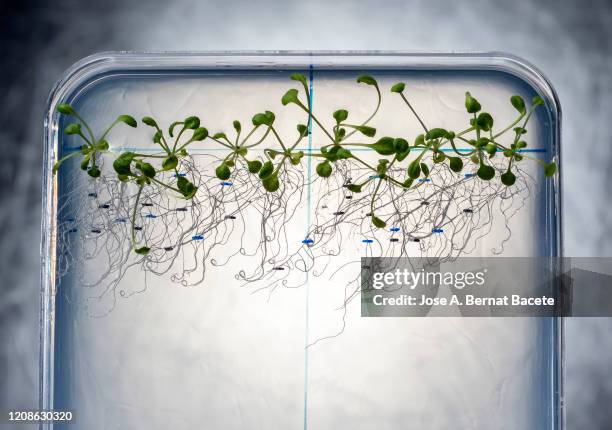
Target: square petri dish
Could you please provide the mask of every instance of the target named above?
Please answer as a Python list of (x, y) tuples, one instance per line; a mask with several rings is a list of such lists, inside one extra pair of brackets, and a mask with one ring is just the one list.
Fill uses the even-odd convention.
[[(546, 179), (537, 159), (559, 162), (560, 109), (553, 88), (533, 66), (506, 54), (465, 54), (244, 52), (240, 53), (104, 53), (84, 59), (68, 70), (51, 94), (45, 126), (45, 167), (42, 262), (41, 408), (74, 411), (75, 423), (44, 424), (42, 428), (113, 429), (385, 429), (560, 429), (562, 425), (562, 326), (560, 318), (447, 317), (443, 318), (362, 318), (359, 291), (361, 257), (561, 257), (559, 178)], [(517, 152), (526, 159), (514, 162), (512, 187), (501, 182), (507, 159), (498, 147), (493, 158), (485, 157), (496, 176), (489, 182), (478, 177), (482, 159), (471, 160), (476, 137), (494, 136), (493, 132), (475, 137), (473, 115), (466, 112), (466, 91), (492, 116), (499, 143), (507, 147), (524, 139), (529, 145)], [(447, 144), (436, 152), (444, 160), (434, 164), (432, 151), (414, 146), (426, 130), (454, 130), (457, 149)], [(538, 96), (544, 103), (531, 113), (526, 136), (517, 140), (521, 106), (509, 101), (516, 94), (528, 103)], [(352, 155), (326, 163), (325, 151), (332, 149), (338, 132)], [(248, 162), (269, 160), (279, 183), (250, 172)], [(425, 166), (407, 187), (408, 164), (421, 155)], [(413, 147), (402, 161), (397, 161), (398, 137)], [(124, 154), (132, 176), (122, 177), (116, 160)], [(207, 138), (189, 140), (199, 127), (207, 128)], [(69, 104), (78, 115), (57, 113), (61, 104)], [(137, 128), (125, 116), (105, 135), (119, 114), (136, 118)], [(462, 160), (462, 169), (450, 169), (452, 157)], [(97, 149), (94, 166), (87, 140)], [(156, 172), (146, 176), (145, 160)], [(176, 167), (167, 152), (179, 154)], [(386, 225), (373, 226), (373, 214)], [(66, 158), (55, 173), (53, 164)], [(81, 128), (66, 132), (72, 122)]]

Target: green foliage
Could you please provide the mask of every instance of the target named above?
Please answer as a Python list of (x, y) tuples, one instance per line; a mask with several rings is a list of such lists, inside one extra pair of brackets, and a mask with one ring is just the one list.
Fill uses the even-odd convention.
[(262, 162), (258, 160), (254, 160), (250, 161), (247, 161), (247, 163), (248, 169), (250, 173), (255, 174), (259, 172), (262, 167)]
[(150, 248), (146, 246), (144, 246), (142, 247), (137, 248), (133, 251), (137, 254), (142, 255), (146, 255), (150, 252)]
[(394, 84), (391, 88), (391, 92), (397, 93), (401, 93), (404, 91), (405, 87), (405, 83), (401, 82)]
[(509, 170), (502, 174), (501, 177), (501, 181), (504, 185), (508, 186), (512, 186), (516, 181), (516, 176)]
[(340, 110), (336, 110), (333, 114), (333, 118), (336, 120), (337, 125), (338, 124), (344, 121), (348, 118), (348, 111), (344, 109), (338, 109)]
[(202, 127), (198, 127), (194, 132), (191, 139), (193, 141), (201, 141), (208, 137), (208, 131), (206, 128)]
[[(362, 184), (350, 183), (344, 186), (350, 192), (361, 193), (372, 178), (377, 178), (371, 200), (371, 222), (377, 228), (386, 228), (386, 222), (374, 215), (377, 193), (397, 185), (404, 190), (410, 189), (418, 177), (430, 177), (429, 156), (435, 165), (448, 161), (450, 170), (459, 174), (469, 160), (478, 165), (477, 178), (490, 182), (496, 175), (495, 167), (485, 164), (487, 153), (490, 159), (501, 151), (508, 161), (508, 168), (499, 178), (505, 186), (515, 185), (517, 178), (511, 170), (512, 163), (533, 158), (519, 154), (528, 144), (520, 137), (527, 132), (525, 127), (534, 109), (545, 102), (540, 96), (535, 96), (528, 111), (521, 96), (512, 96), (509, 101), (521, 116), (501, 131), (493, 128), (498, 126), (490, 112), (481, 112), (482, 106), (469, 92), (465, 92), (465, 106), (470, 118), (465, 118), (470, 127), (456, 133), (439, 127), (427, 127), (418, 114), (418, 106), (412, 106), (404, 94), (406, 84), (400, 81), (391, 87), (391, 92), (398, 93), (409, 108), (409, 114), (416, 116), (424, 132), (416, 137), (412, 147), (406, 139), (384, 136), (373, 142), (368, 140), (376, 135), (377, 130), (368, 124), (377, 113), (380, 105), (380, 92), (377, 81), (370, 75), (362, 75), (357, 78), (357, 83), (375, 87), (378, 97), (376, 108), (371, 116), (353, 124), (346, 123), (350, 113), (345, 109), (338, 109), (332, 113), (336, 125), (326, 128), (309, 108), (300, 101), (298, 89), (289, 89), (281, 98), (282, 105), (296, 104), (308, 115), (296, 127), (298, 135), (294, 143), (285, 142), (274, 126), (275, 114), (268, 110), (252, 115), (253, 128), (245, 131), (238, 119), (231, 122), (235, 134), (230, 140), (222, 131), (212, 136), (213, 142), (228, 152), (224, 159), (215, 169), (215, 176), (224, 181), (231, 177), (233, 169), (247, 168), (251, 174), (257, 174), (261, 181), (261, 186), (268, 192), (279, 192), (283, 174), (292, 166), (299, 165), (304, 157), (321, 157), (315, 171), (321, 178), (329, 178), (335, 171), (333, 164), (345, 160), (371, 170), (374, 175)], [(178, 172), (188, 153), (187, 147), (209, 137), (208, 129), (202, 126), (197, 115), (170, 123), (167, 137), (152, 117), (144, 116), (141, 122), (154, 129), (152, 139), (161, 154), (143, 154), (131, 151), (120, 154), (113, 160), (112, 166), (118, 180), (135, 184), (142, 188), (149, 185), (160, 186), (178, 193), (185, 199), (193, 199), (198, 188), (183, 175), (171, 175), (165, 172)], [(81, 157), (80, 166), (90, 177), (97, 178), (101, 176), (99, 155), (110, 150), (107, 134), (116, 124), (123, 123), (130, 127), (137, 127), (137, 121), (131, 115), (120, 115), (98, 139), (70, 104), (61, 104), (56, 107), (61, 114), (72, 117), (73, 122), (65, 127), (64, 134), (78, 136), (84, 143), (79, 151), (68, 154), (52, 166), (55, 174), (63, 162), (71, 157)], [(320, 128), (331, 141), (321, 147), (320, 153), (296, 149), (299, 142), (309, 134), (309, 125)], [(360, 158), (354, 147), (367, 148), (384, 157), (374, 166)], [(293, 73), (290, 78), (302, 85), (308, 102), (310, 98), (307, 78), (303, 73)], [(247, 159), (250, 149), (259, 145), (265, 157), (265, 161)], [(554, 162), (546, 163), (536, 160), (543, 165), (545, 177), (556, 174), (557, 166)], [(133, 232), (133, 247), (136, 254), (145, 255), (151, 251), (147, 246), (135, 247), (136, 238)], [(511, 144), (500, 140), (500, 136), (511, 130), (515, 133)], [(402, 183), (396, 179), (397, 172), (405, 169), (407, 174)], [(417, 148), (417, 157), (409, 162), (405, 161), (413, 148)], [(278, 144), (274, 147), (264, 146), (270, 139)], [(344, 171), (345, 163), (335, 166), (340, 171)], [(258, 127), (265, 127), (263, 131), (254, 133)], [(464, 146), (458, 150), (455, 144)], [(379, 187), (384, 181), (387, 187)]]
[(479, 112), (481, 110), (481, 106), (479, 102), (474, 98), (471, 96), (470, 92), (466, 92), (465, 95), (465, 105), (467, 112), (472, 114), (475, 113)]
[(557, 170), (557, 166), (555, 162), (551, 162), (544, 165), (544, 173), (546, 177), (553, 177)]
[(419, 159), (416, 159), (410, 163), (407, 170), (408, 176), (412, 179), (418, 179), (421, 174), (421, 164)]
[(265, 189), (269, 192), (274, 192), (278, 190), (280, 185), (280, 184), (277, 173), (273, 173), (262, 180), (262, 184)]
[(298, 90), (294, 89), (290, 89), (285, 93), (281, 99), (281, 102), (284, 106), (290, 104), (290, 103), (294, 103), (298, 104), (299, 103), (298, 94)]
[(476, 120), (476, 123), (479, 128), (484, 131), (488, 131), (492, 129), (494, 121), (492, 117), (489, 113), (484, 112), (479, 114)]
[(489, 165), (481, 164), (477, 172), (478, 177), (482, 179), (483, 180), (488, 181), (492, 179), (495, 175), (495, 169)]
[(524, 102), (523, 98), (517, 95), (513, 95), (510, 99), (512, 106), (523, 116), (526, 112), (525, 102)]
[(330, 177), (332, 173), (332, 167), (328, 160), (320, 163), (316, 166), (316, 170), (317, 174), (321, 177), (326, 178)]
[(395, 139), (391, 137), (381, 137), (376, 143), (367, 145), (372, 149), (381, 155), (390, 155), (394, 154), (396, 150), (394, 145)]
[(386, 227), (386, 223), (381, 219), (373, 215), (372, 216), (372, 223), (375, 227), (380, 228), (384, 228)]
[(274, 166), (272, 162), (268, 160), (262, 166), (259, 172), (259, 178), (264, 179), (272, 173), (274, 169)]
[(117, 118), (117, 122), (122, 122), (133, 128), (135, 128), (137, 127), (137, 123), (135, 119), (131, 116), (127, 115), (121, 115)]
[(372, 77), (368, 75), (361, 75), (363, 76), (359, 76), (356, 81), (359, 83), (363, 83), (368, 85), (377, 86), (377, 81)]
[(463, 169), (463, 160), (459, 157), (449, 157), (449, 166), (451, 170), (457, 173), (461, 172)]
[(59, 104), (57, 107), (57, 111), (65, 115), (73, 115), (76, 113), (75, 112), (71, 105), (67, 104)]
[(225, 163), (221, 163), (215, 170), (216, 177), (222, 180), (226, 180), (230, 178), (231, 174), (231, 171), (229, 166), (224, 162)]
[(356, 193), (361, 193), (362, 191), (362, 185), (356, 184), (349, 184), (345, 187), (350, 191)]
[(178, 164), (178, 158), (174, 155), (170, 155), (163, 160), (162, 165), (163, 170), (172, 170), (176, 168)]
[(142, 118), (142, 122), (147, 125), (151, 127), (158, 127), (156, 121), (152, 118), (148, 116)]

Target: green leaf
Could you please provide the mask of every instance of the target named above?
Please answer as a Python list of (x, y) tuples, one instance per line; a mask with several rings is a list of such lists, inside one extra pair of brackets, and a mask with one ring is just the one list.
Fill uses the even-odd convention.
[(269, 192), (274, 192), (278, 190), (280, 185), (279, 181), (278, 176), (277, 174), (272, 174), (263, 179), (262, 182), (263, 187)]
[(180, 191), (184, 198), (189, 200), (194, 197), (197, 191), (197, 187), (184, 177), (177, 177), (177, 187)]
[(231, 171), (229, 167), (226, 163), (222, 163), (215, 169), (216, 177), (222, 180), (225, 180), (229, 179), (231, 175)]
[(218, 139), (216, 140), (223, 139), (227, 139), (227, 138), (225, 134), (226, 133), (220, 132), (213, 135), (213, 139)]
[(170, 137), (174, 137), (174, 128), (179, 125), (184, 124), (184, 122), (180, 121), (175, 121), (170, 125), (168, 130)]
[(380, 228), (384, 228), (386, 227), (386, 223), (381, 219), (377, 217), (374, 215), (372, 215), (372, 223), (375, 227)]
[(197, 127), (199, 128), (196, 128), (192, 136), (191, 140), (194, 141), (201, 141), (208, 137), (208, 131), (206, 128), (202, 127)]
[(344, 109), (338, 109), (340, 110), (336, 110), (333, 114), (333, 117), (336, 121), (337, 124), (341, 123), (341, 122), (346, 120), (348, 117), (348, 111)]
[(290, 156), (290, 161), (292, 165), (298, 165), (304, 155), (304, 152), (302, 151), (297, 151), (299, 152), (292, 153)]
[(290, 89), (285, 93), (281, 99), (281, 103), (284, 105), (287, 105), (291, 103), (295, 103), (297, 104), (299, 102), (298, 97), (298, 90), (296, 89)]
[(515, 95), (510, 98), (510, 101), (513, 107), (522, 115), (526, 113), (526, 110), (525, 103), (522, 97), (518, 96), (519, 95)]
[(141, 162), (138, 166), (139, 169), (146, 177), (151, 178), (155, 177), (156, 173), (155, 168), (149, 163), (145, 162)]
[(301, 137), (305, 137), (308, 133), (308, 128), (306, 125), (302, 124), (297, 124), (297, 128), (298, 132)]
[(272, 124), (275, 120), (275, 115), (273, 112), (266, 110), (264, 114), (266, 115), (268, 125), (272, 125)]
[(96, 166), (93, 166), (87, 170), (88, 175), (94, 178), (98, 178), (101, 174), (101, 173), (100, 169)]
[(241, 124), (238, 120), (234, 120), (233, 122), (233, 126), (237, 133), (240, 133), (241, 131)]
[(131, 127), (135, 128), (137, 127), (137, 123), (135, 119), (132, 116), (128, 115), (120, 115), (119, 117), (118, 115), (117, 121), (122, 122), (126, 124)]
[(369, 85), (377, 86), (377, 81), (372, 77), (368, 75), (362, 75), (357, 78), (357, 83), (363, 83)]
[(261, 161), (257, 160), (253, 160), (251, 161), (247, 161), (247, 164), (249, 172), (253, 174), (258, 173), (262, 167), (262, 165)]
[(478, 164), (480, 161), (479, 156), (477, 154), (473, 154), (470, 158), (470, 159), (474, 164)]
[(417, 179), (421, 174), (421, 167), (420, 160), (416, 159), (410, 163), (408, 167), (407, 172), (410, 178), (415, 179)]
[(362, 192), (362, 185), (356, 184), (349, 184), (345, 187), (350, 191), (355, 193), (359, 193)]
[(516, 176), (509, 170), (502, 174), (501, 177), (501, 181), (504, 185), (509, 186), (513, 185), (514, 184), (516, 180)]
[(394, 84), (391, 88), (391, 92), (397, 93), (401, 93), (404, 91), (405, 87), (405, 83), (401, 82)]
[(263, 125), (267, 123), (267, 118), (265, 114), (263, 113), (257, 113), (252, 117), (252, 121), (253, 125), (257, 127)]
[(321, 177), (326, 178), (330, 177), (332, 173), (332, 168), (331, 164), (327, 161), (325, 161), (320, 163), (316, 166), (316, 170), (317, 174)]
[(461, 158), (459, 157), (448, 157), (449, 159), (449, 166), (451, 170), (457, 173), (461, 172), (463, 168), (463, 162)]
[(409, 150), (409, 144), (407, 140), (402, 138), (395, 138), (393, 143), (395, 151), (398, 152), (403, 152), (407, 150)]
[(544, 105), (545, 103), (543, 99), (539, 96), (537, 94), (532, 100), (533, 107), (534, 106)]
[(113, 167), (117, 174), (122, 175), (132, 175), (131, 168), (131, 164), (134, 157), (134, 152), (126, 152), (121, 154), (118, 158), (115, 159), (113, 163)]
[(75, 113), (75, 109), (74, 111), (73, 107), (68, 104), (59, 104), (57, 107), (57, 111), (65, 115), (74, 115)]
[(68, 135), (82, 134), (81, 133), (81, 125), (76, 123), (71, 123), (64, 129), (64, 133)]
[(513, 129), (516, 134), (523, 134), (527, 133), (527, 130), (522, 127), (516, 127)]
[(237, 150), (237, 154), (241, 156), (246, 156), (248, 152), (248, 148), (244, 147), (238, 147)]
[(425, 138), (427, 140), (431, 140), (441, 138), (446, 136), (448, 132), (445, 129), (441, 128), (434, 128), (432, 129), (431, 129), (426, 133)]
[(157, 144), (160, 144), (162, 135), (161, 131), (157, 131), (154, 135), (153, 138), (153, 142)]
[(272, 173), (274, 169), (274, 165), (273, 165), (272, 161), (268, 160), (262, 166), (259, 172), (259, 178), (264, 179)]
[(157, 127), (157, 125), (156, 121), (152, 118), (148, 116), (142, 118), (142, 122), (147, 125), (153, 127)]
[(440, 152), (436, 152), (433, 156), (433, 162), (437, 164), (442, 162), (446, 159), (446, 155), (444, 153)]
[(519, 141), (518, 143), (517, 141), (516, 148), (518, 149), (522, 149), (526, 147), (527, 147), (527, 142), (523, 141)]
[(424, 163), (422, 163), (421, 162), (420, 167), (425, 177), (428, 177), (430, 173), (429, 167)]
[(146, 246), (145, 246), (138, 248), (134, 250), (135, 252), (136, 253), (140, 255), (146, 255), (150, 252), (150, 248)]
[(551, 177), (555, 174), (557, 170), (557, 166), (555, 162), (553, 162), (545, 164), (544, 169), (544, 173), (546, 177)]
[(497, 146), (493, 143), (488, 143), (484, 148), (486, 152), (490, 155), (494, 155), (497, 151)]
[(477, 173), (478, 177), (484, 180), (491, 180), (495, 175), (495, 170), (493, 167), (483, 164), (482, 163), (477, 171)]
[(91, 157), (92, 156), (88, 155), (84, 157), (81, 162), (80, 165), (81, 170), (87, 170)]
[(109, 145), (108, 141), (104, 140), (101, 140), (97, 143), (96, 148), (97, 150), (102, 151), (106, 151), (109, 149)]
[(176, 168), (178, 164), (178, 159), (175, 155), (170, 155), (163, 160), (162, 165), (163, 170), (171, 170)]
[(376, 129), (372, 127), (362, 125), (358, 126), (349, 125), (347, 124), (346, 126), (354, 129), (358, 131), (364, 135), (368, 137), (374, 137), (376, 133)]
[(467, 110), (468, 113), (476, 113), (481, 110), (481, 106), (479, 102), (474, 98), (473, 98), (469, 92), (465, 92), (465, 106)]
[(348, 159), (352, 157), (352, 155), (351, 151), (345, 148), (341, 147), (336, 151), (337, 160), (338, 159)]
[(410, 188), (414, 180), (415, 179), (409, 178), (408, 178), (403, 182), (402, 186), (405, 188)]
[(484, 112), (479, 114), (476, 120), (476, 123), (481, 130), (486, 131), (490, 131), (493, 126), (494, 121), (492, 117), (489, 113)]
[(290, 76), (290, 78), (293, 80), (301, 83), (305, 86), (307, 86), (307, 81), (305, 75), (304, 75), (300, 73), (295, 73)]
[(420, 134), (416, 137), (415, 142), (415, 146), (423, 146), (425, 143), (425, 138), (424, 134)]
[(394, 154), (396, 150), (394, 145), (395, 139), (391, 137), (381, 137), (375, 144), (366, 145), (371, 148), (379, 154), (382, 155), (390, 155)]
[(187, 129), (195, 129), (199, 127), (200, 125), (200, 121), (198, 117), (194, 116), (189, 116), (191, 117), (186, 118), (184, 123), (184, 127)]

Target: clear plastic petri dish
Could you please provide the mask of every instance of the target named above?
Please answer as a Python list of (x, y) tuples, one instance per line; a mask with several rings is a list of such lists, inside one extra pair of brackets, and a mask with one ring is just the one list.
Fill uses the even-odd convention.
[[(86, 58), (68, 70), (51, 94), (45, 126), (45, 167), (42, 260), (41, 408), (74, 411), (75, 421), (69, 428), (281, 429), (501, 429), (562, 427), (562, 326), (560, 318), (447, 317), (443, 318), (362, 318), (359, 281), (361, 257), (561, 257), (559, 178), (546, 178), (538, 160), (559, 163), (560, 108), (552, 87), (532, 65), (507, 54), (421, 54), (390, 52), (223, 52), (219, 53), (105, 53)], [(514, 129), (524, 125), (520, 104), (509, 102), (517, 94), (528, 112), (535, 96), (544, 102), (530, 116), (524, 137)], [(455, 147), (441, 134), (436, 152), (427, 146), (434, 129), (454, 130)], [(409, 184), (408, 164), (421, 155), (424, 165)], [(499, 143), (494, 158), (476, 139), (487, 137)], [(511, 157), (515, 179), (510, 187), (500, 180)], [(466, 112), (466, 91), (482, 106), (477, 113)], [(336, 142), (348, 143), (349, 154), (328, 156)], [(492, 132), (485, 117), (477, 136), (474, 121), (485, 111), (492, 115)], [(491, 166), (496, 177), (483, 181), (478, 170), (482, 164)], [(507, 156), (502, 149), (524, 140), (529, 145)], [(271, 176), (263, 175), (255, 160), (271, 162)], [(398, 137), (413, 149), (398, 158)], [(461, 169), (451, 169), (451, 158), (461, 158)], [(105, 130), (120, 115), (131, 115), (123, 118), (105, 135)], [(67, 103), (79, 115), (59, 111)], [(43, 428), (69, 427), (58, 421)], [(53, 164), (66, 157), (56, 173)]]

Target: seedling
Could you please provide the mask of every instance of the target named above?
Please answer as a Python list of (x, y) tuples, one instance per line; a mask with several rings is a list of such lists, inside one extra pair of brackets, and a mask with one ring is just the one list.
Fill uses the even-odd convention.
[[(145, 245), (137, 246), (135, 227), (137, 209), (144, 187), (151, 185), (165, 188), (185, 199), (193, 199), (198, 189), (191, 180), (179, 174), (179, 169), (192, 144), (209, 139), (213, 145), (219, 145), (227, 150), (227, 154), (214, 169), (215, 176), (222, 181), (229, 181), (238, 169), (245, 169), (257, 178), (264, 190), (269, 193), (282, 192), (283, 174), (289, 169), (300, 164), (304, 156), (319, 159), (314, 170), (323, 180), (332, 176), (339, 162), (356, 164), (372, 173), (367, 180), (357, 183), (348, 183), (344, 186), (351, 193), (370, 191), (370, 216), (373, 227), (384, 229), (389, 221), (376, 216), (378, 195), (389, 187), (382, 187), (383, 183), (405, 192), (425, 184), (433, 165), (447, 163), (450, 171), (460, 174), (471, 162), (477, 166), (476, 177), (483, 181), (492, 181), (498, 174), (503, 185), (513, 186), (517, 178), (513, 167), (525, 158), (543, 165), (545, 177), (552, 177), (558, 169), (554, 161), (548, 163), (525, 154), (527, 125), (536, 108), (545, 102), (538, 96), (534, 97), (529, 107), (519, 95), (511, 96), (510, 102), (517, 112), (517, 117), (500, 130), (492, 114), (484, 111), (480, 102), (469, 92), (465, 92), (466, 127), (458, 132), (438, 127), (428, 127), (406, 95), (410, 90), (404, 82), (395, 83), (389, 90), (395, 97), (399, 96), (423, 131), (411, 140), (403, 136), (377, 136), (378, 132), (370, 123), (378, 113), (382, 102), (382, 93), (378, 83), (372, 76), (364, 75), (357, 78), (357, 83), (371, 87), (376, 99), (371, 114), (363, 121), (355, 120), (347, 108), (339, 109), (331, 113), (332, 127), (326, 127), (312, 109), (311, 96), (305, 75), (297, 73), (290, 77), (299, 87), (289, 89), (280, 99), (282, 106), (295, 105), (306, 115), (303, 122), (296, 125), (296, 137), (289, 142), (282, 138), (275, 127), (276, 115), (268, 110), (254, 114), (247, 131), (237, 119), (233, 121), (231, 138), (222, 131), (209, 136), (208, 130), (200, 125), (200, 118), (193, 116), (171, 123), (166, 135), (152, 117), (143, 117), (142, 122), (153, 129), (152, 143), (159, 147), (159, 153), (149, 154), (126, 152), (117, 156), (112, 165), (119, 181), (135, 183), (138, 189), (131, 217), (133, 249), (137, 254), (146, 255), (151, 249)], [(101, 175), (98, 157), (110, 149), (106, 137), (114, 126), (121, 122), (133, 127), (137, 126), (136, 120), (128, 115), (121, 115), (96, 139), (92, 130), (70, 105), (58, 105), (58, 112), (78, 120), (65, 128), (64, 134), (77, 135), (85, 142), (80, 151), (65, 156), (54, 165), (53, 173), (57, 173), (61, 164), (69, 158), (82, 154), (81, 167), (94, 179)], [(319, 127), (329, 141), (316, 152), (304, 152), (296, 149), (299, 143), (309, 135), (309, 124)], [(383, 157), (374, 165), (355, 155), (354, 148), (366, 148)], [(505, 169), (498, 170), (490, 160), (499, 155), (507, 160)], [(508, 134), (512, 135), (511, 144), (507, 146), (500, 142), (500, 138)], [(260, 157), (251, 157), (249, 150), (255, 148), (262, 149)], [(174, 172), (170, 178), (164, 172)]]

